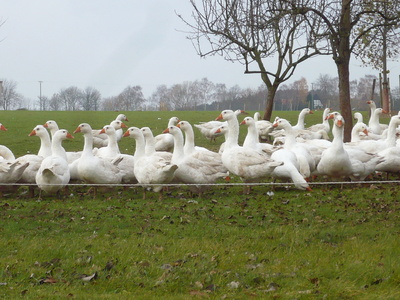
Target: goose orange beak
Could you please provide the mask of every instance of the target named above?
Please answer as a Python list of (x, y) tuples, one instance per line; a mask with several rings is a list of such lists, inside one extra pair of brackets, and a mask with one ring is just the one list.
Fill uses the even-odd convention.
[(127, 137), (131, 134), (129, 134), (129, 130), (127, 130), (123, 135), (123, 137)]
[(73, 139), (74, 137), (68, 132), (66, 136), (68, 138)]
[(246, 121), (244, 120), (239, 124), (241, 125), (245, 125), (246, 123)]
[(127, 127), (122, 121), (121, 124), (121, 128), (127, 128)]
[(217, 135), (217, 133), (221, 133), (221, 131), (219, 127), (215, 132)]
[(223, 119), (223, 118), (222, 114), (221, 114), (214, 120), (218, 120), (216, 121), (221, 120)]
[(36, 135), (36, 131), (35, 130), (31, 130), (33, 131), (27, 136), (35, 136)]
[(105, 129), (103, 127), (99, 133), (102, 134), (106, 133), (105, 132)]
[(342, 127), (343, 125), (343, 124), (342, 120), (338, 120), (336, 123), (336, 124), (338, 127)]
[(5, 126), (1, 124), (0, 129), (1, 130), (6, 131), (8, 130), (4, 127)]
[(169, 133), (169, 128), (168, 128), (166, 129), (161, 133)]
[(81, 132), (81, 127), (80, 129), (79, 125), (73, 133), (77, 133)]
[(365, 128), (362, 132), (366, 135), (368, 136), (368, 130), (366, 129)]

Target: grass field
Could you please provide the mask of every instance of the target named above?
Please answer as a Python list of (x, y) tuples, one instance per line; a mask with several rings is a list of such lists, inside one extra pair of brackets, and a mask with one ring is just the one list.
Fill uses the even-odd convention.
[[(56, 197), (28, 198), (25, 187), (0, 199), (0, 298), (13, 299), (207, 299), (398, 299), (400, 295), (399, 189), (397, 183), (380, 184), (377, 176), (374, 182), (342, 187), (320, 183), (314, 186), (312, 192), (303, 192), (284, 186), (254, 186), (251, 195), (243, 195), (241, 186), (217, 186), (199, 198), (191, 196), (184, 187), (172, 187), (161, 202), (156, 195), (151, 195), (144, 201), (139, 187), (105, 189), (94, 199), (86, 194), (86, 186), (71, 187), (69, 196), (62, 199)], [(27, 136), (35, 125), (53, 119), (71, 132), (82, 122), (88, 122), (98, 129), (118, 115), (113, 112), (23, 112), (0, 112), (1, 122), (10, 130), (1, 133), (2, 142), (18, 156), (38, 149), (38, 138)], [(171, 116), (175, 115), (192, 123), (214, 119), (220, 112), (127, 112), (128, 126), (150, 126), (156, 134), (163, 130)], [(81, 150), (83, 138), (77, 134), (74, 140), (64, 143), (67, 150)], [(196, 144), (216, 150), (222, 140), (216, 143), (210, 142), (197, 135)], [(121, 149), (128, 154), (134, 151), (132, 139), (122, 139)], [(322, 111), (305, 119), (309, 125), (320, 122)], [(279, 112), (279, 116), (296, 121), (297, 115)], [(244, 127), (240, 135), (243, 139), (245, 132)]]

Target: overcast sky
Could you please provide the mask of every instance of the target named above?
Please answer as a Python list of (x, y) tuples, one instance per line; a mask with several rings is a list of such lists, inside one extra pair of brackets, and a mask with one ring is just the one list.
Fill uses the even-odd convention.
[[(187, 29), (175, 12), (189, 19), (191, 8), (187, 0), (119, 0), (115, 1), (97, 0), (0, 0), (0, 19), (5, 22), (0, 28), (0, 78), (17, 81), (17, 91), (29, 99), (36, 99), (39, 94), (39, 81), (43, 81), (42, 86), (42, 95), (50, 97), (61, 89), (73, 86), (83, 89), (88, 86), (96, 87), (104, 97), (115, 96), (129, 85), (142, 85), (144, 96), (149, 97), (156, 87), (162, 84), (169, 86), (186, 81), (192, 81), (206, 77), (214, 83), (225, 83), (228, 88), (236, 84), (243, 88), (251, 87), (256, 88), (262, 84), (259, 75), (245, 75), (243, 66), (238, 63), (227, 62), (219, 56), (202, 59), (198, 57), (195, 50), (183, 31)], [(330, 57), (312, 59), (299, 67), (290, 82), (305, 77), (310, 84), (321, 74), (330, 74), (336, 76), (336, 67)], [(368, 74), (379, 75), (376, 71), (361, 67), (359, 62), (353, 60), (351, 64), (351, 79), (356, 79)], [(399, 63), (390, 65), (395, 76), (400, 72)]]

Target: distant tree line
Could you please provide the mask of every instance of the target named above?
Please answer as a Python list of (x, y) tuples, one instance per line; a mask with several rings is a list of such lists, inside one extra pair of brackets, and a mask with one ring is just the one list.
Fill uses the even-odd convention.
[[(265, 106), (267, 88), (263, 84), (256, 88), (242, 88), (237, 85), (229, 88), (224, 84), (211, 82), (206, 78), (194, 81), (188, 81), (170, 86), (161, 85), (146, 99), (143, 94), (141, 85), (128, 86), (117, 96), (102, 98), (100, 91), (93, 87), (87, 87), (83, 89), (73, 86), (61, 89), (51, 97), (43, 96), (34, 103), (30, 103), (22, 95), (17, 92), (17, 83), (12, 80), (2, 79), (2, 93), (0, 92), (0, 106), (2, 110), (12, 110), (25, 108), (34, 110), (38, 109), (48, 111), (75, 111), (79, 110), (94, 111), (114, 111), (167, 110), (173, 111), (194, 110), (210, 110), (217, 111), (228, 108), (233, 110), (240, 109), (262, 111)], [(312, 85), (307, 82), (306, 78), (302, 78), (289, 84), (282, 84), (275, 95), (274, 110), (300, 110), (305, 107), (318, 108), (329, 107), (339, 111), (339, 101), (338, 78), (325, 74), (321, 74)], [(352, 110), (366, 110), (366, 100), (374, 99), (379, 105), (380, 98), (379, 79), (373, 75), (367, 75), (359, 79), (350, 81)], [(391, 92), (392, 110), (400, 110), (400, 101), (399, 88), (395, 87)], [(374, 79), (376, 83), (376, 87), (373, 91)], [(321, 107), (313, 105), (321, 103)]]

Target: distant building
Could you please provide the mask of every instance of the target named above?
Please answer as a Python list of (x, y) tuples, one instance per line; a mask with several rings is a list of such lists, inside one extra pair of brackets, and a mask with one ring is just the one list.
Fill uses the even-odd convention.
[(314, 104), (313, 102), (314, 109), (321, 109), (323, 108), (323, 104), (322, 104), (321, 100), (313, 100)]

